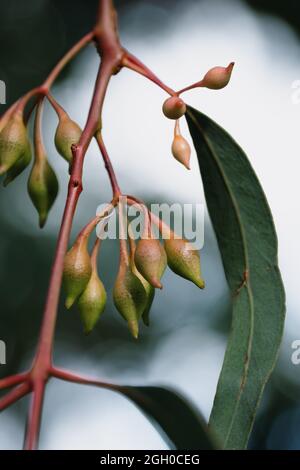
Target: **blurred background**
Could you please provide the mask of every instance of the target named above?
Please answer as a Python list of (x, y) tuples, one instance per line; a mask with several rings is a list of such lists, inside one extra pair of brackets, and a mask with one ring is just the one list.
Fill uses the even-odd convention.
[[(298, 270), (299, 263), (299, 149), (300, 105), (295, 104), (293, 82), (300, 79), (300, 3), (295, 1), (189, 0), (117, 1), (122, 42), (168, 84), (177, 89), (200, 79), (209, 68), (235, 61), (236, 65), (230, 85), (222, 91), (194, 90), (184, 96), (187, 102), (210, 116), (227, 129), (246, 151), (262, 183), (271, 207), (278, 233), (280, 264), (287, 294), (287, 321), (279, 362), (264, 395), (249, 446), (253, 449), (300, 449), (300, 367), (291, 363), (291, 343), (300, 337)], [(119, 383), (140, 385), (153, 384), (172, 386), (187, 396), (208, 419), (224, 354), (230, 322), (230, 302), (218, 249), (209, 221), (206, 216), (205, 240), (202, 256), (202, 267), (207, 286), (204, 292), (168, 271), (164, 277), (164, 290), (157, 293), (152, 311), (150, 328), (142, 328), (139, 340), (134, 342), (110, 300), (98, 327), (89, 337), (84, 337), (77, 309), (66, 311), (61, 302), (55, 345), (55, 361), (59, 365)], [(7, 365), (0, 365), (0, 377), (29, 366), (35, 349), (56, 239), (66, 195), (67, 167), (54, 148), (53, 139), (57, 122), (52, 109), (47, 109), (44, 120), (45, 140), (50, 160), (59, 176), (60, 192), (44, 230), (38, 230), (37, 216), (27, 194), (26, 185), (29, 170), (0, 193), (0, 338), (7, 343)], [(192, 172), (186, 172), (170, 155), (173, 125), (160, 113), (165, 94), (153, 84), (129, 71), (124, 71), (112, 80), (104, 109), (104, 137), (123, 190), (149, 202), (205, 203), (195, 154), (192, 158)], [(97, 8), (97, 0), (1, 0), (0, 5), (0, 79), (7, 84), (7, 105), (12, 104), (20, 95), (42, 82), (58, 59), (84, 34), (92, 28)], [(53, 380), (48, 386), (43, 417), (40, 448), (48, 449), (167, 449), (167, 444), (138, 410), (124, 398), (107, 391), (74, 385)], [(66, 69), (53, 88), (53, 95), (82, 127), (85, 122), (99, 59), (91, 45)], [(96, 148), (92, 145), (85, 162), (84, 186), (73, 227), (72, 238), (95, 213), (98, 205), (111, 199), (109, 181)], [(0, 415), (0, 449), (21, 448), (28, 400), (24, 400)], [(101, 252), (100, 271), (111, 300), (111, 293), (118, 266), (118, 244), (107, 240)]]

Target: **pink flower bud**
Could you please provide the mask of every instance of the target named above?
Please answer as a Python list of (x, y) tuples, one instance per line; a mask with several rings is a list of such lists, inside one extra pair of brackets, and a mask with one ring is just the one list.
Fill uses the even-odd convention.
[(189, 170), (190, 168), (190, 163), (191, 149), (189, 144), (186, 139), (184, 139), (182, 135), (178, 134), (180, 135), (175, 135), (174, 138), (172, 145), (172, 153), (174, 157), (177, 161), (181, 163)]
[(174, 96), (169, 98), (164, 102), (163, 107), (163, 112), (166, 117), (170, 119), (176, 120), (180, 118), (185, 114), (186, 110), (186, 105), (182, 99), (176, 96)]
[(229, 67), (222, 67), (218, 66), (211, 69), (207, 72), (202, 81), (202, 86), (206, 87), (207, 88), (216, 90), (224, 88), (229, 83), (234, 65), (234, 61), (227, 66)]

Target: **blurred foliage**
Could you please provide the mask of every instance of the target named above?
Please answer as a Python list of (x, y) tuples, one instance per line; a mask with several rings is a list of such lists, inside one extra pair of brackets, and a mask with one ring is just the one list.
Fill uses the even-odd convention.
[[(27, 90), (41, 83), (47, 74), (61, 56), (81, 37), (92, 28), (99, 0), (91, 0), (87, 2), (83, 0), (29, 0), (25, 2), (20, 0), (11, 0), (7, 2), (0, 2), (0, 78), (7, 83), (7, 103), (11, 103)], [(262, 11), (276, 14), (287, 21), (300, 33), (300, 3), (295, 0), (280, 1), (256, 0), (246, 0), (249, 5)], [(132, 4), (146, 3), (157, 6), (167, 12), (169, 8), (173, 8), (181, 3), (173, 0), (117, 0), (115, 4), (120, 12), (120, 22), (121, 30), (127, 26), (122, 20), (123, 11), (126, 19), (126, 12)], [(158, 28), (162, 29), (164, 25), (149, 21), (149, 31), (154, 33)], [(164, 21), (166, 16), (162, 15)]]

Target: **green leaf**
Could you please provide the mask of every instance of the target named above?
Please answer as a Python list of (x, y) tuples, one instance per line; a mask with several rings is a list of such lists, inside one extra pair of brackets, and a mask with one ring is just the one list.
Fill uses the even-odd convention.
[(188, 106), (186, 117), (198, 157), (209, 214), (215, 231), (223, 262), (226, 277), (232, 296), (232, 326), (209, 424), (224, 449), (241, 449), (246, 448), (258, 406), (265, 386), (275, 365), (282, 337), (285, 313), (285, 296), (277, 261), (277, 240), (271, 213), (261, 186), (244, 152), (228, 134), (208, 117)]
[(212, 439), (208, 434), (207, 426), (200, 414), (196, 412), (188, 401), (175, 392), (161, 387), (153, 387), (113, 386), (113, 389), (123, 394), (137, 405), (164, 433), (176, 449), (203, 450), (207, 450), (216, 448)]

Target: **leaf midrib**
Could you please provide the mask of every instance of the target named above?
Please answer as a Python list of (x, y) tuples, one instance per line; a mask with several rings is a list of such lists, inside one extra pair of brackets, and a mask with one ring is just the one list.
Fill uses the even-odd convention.
[(187, 111), (195, 126), (199, 129), (204, 140), (218, 168), (232, 202), (237, 219), (243, 245), (245, 268), (249, 272), (249, 276), (243, 287), (246, 288), (249, 296), (251, 327), (249, 337), (247, 359), (245, 362), (244, 371), (242, 378), (238, 396), (231, 421), (224, 443), (225, 448), (229, 438), (241, 397), (242, 392), (245, 385), (248, 373), (253, 339), (254, 325), (254, 302), (250, 279), (250, 275), (249, 256), (247, 246), (247, 240), (238, 207), (238, 204), (231, 189), (231, 186), (225, 173), (224, 173), (213, 148), (208, 138), (196, 119), (194, 118), (193, 114)]

